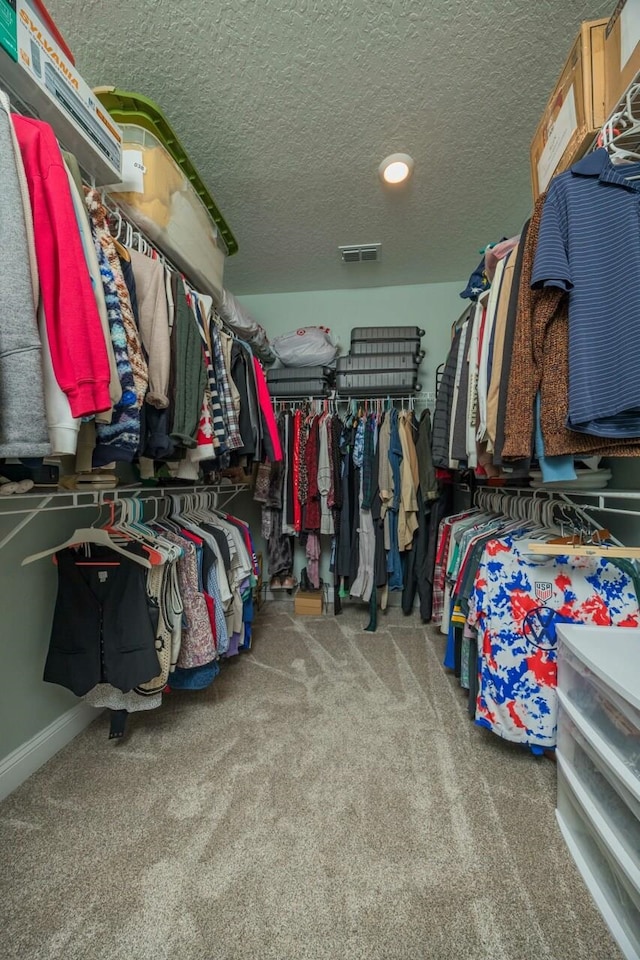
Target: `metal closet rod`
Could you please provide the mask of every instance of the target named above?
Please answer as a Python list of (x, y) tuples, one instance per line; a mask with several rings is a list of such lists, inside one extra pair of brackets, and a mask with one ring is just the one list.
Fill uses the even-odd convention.
[(272, 402), (283, 405), (294, 406), (300, 406), (312, 404), (321, 404), (325, 403), (342, 404), (375, 405), (380, 403), (384, 404), (391, 403), (414, 404), (424, 402), (418, 395), (398, 397), (399, 396), (357, 397), (348, 397), (331, 395), (326, 397), (288, 397), (275, 394), (271, 394)]
[[(164, 498), (169, 495), (186, 496), (202, 492), (213, 492), (225, 497), (225, 505), (240, 493), (251, 488), (249, 483), (236, 484), (217, 484), (183, 487), (170, 485), (159, 487), (134, 486), (117, 489), (58, 491), (50, 493), (29, 493), (12, 495), (15, 499), (28, 500), (40, 499), (37, 504), (15, 509), (3, 510), (0, 504), (0, 521), (6, 516), (18, 516), (22, 517), (0, 541), (0, 550), (5, 546), (36, 516), (43, 513), (85, 509), (117, 502), (123, 499), (138, 499), (151, 500)], [(63, 498), (69, 499), (70, 503), (59, 503), (51, 502)]]
[[(607, 489), (592, 491), (567, 488), (562, 489), (558, 488), (552, 489), (521, 487), (503, 487), (480, 486), (475, 488), (476, 492), (483, 491), (508, 494), (512, 496), (526, 495), (533, 498), (544, 497), (557, 500), (580, 508), (584, 510), (612, 515), (634, 516), (640, 519), (640, 491), (634, 490), (611, 490)], [(638, 507), (632, 510), (609, 506), (606, 501), (630, 501), (638, 503)], [(584, 497), (597, 499), (597, 503), (583, 502), (579, 499)], [(471, 491), (471, 487), (467, 484), (461, 484), (460, 489)]]

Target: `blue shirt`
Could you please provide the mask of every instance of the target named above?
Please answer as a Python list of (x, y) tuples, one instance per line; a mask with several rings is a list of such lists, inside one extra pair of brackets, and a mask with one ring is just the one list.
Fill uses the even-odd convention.
[(532, 277), (532, 287), (555, 286), (569, 292), (569, 408), (567, 426), (573, 430), (603, 437), (640, 437), (640, 234), (640, 180), (626, 179), (640, 174), (640, 164), (612, 165), (606, 150), (600, 149), (588, 155), (552, 181), (545, 202)]

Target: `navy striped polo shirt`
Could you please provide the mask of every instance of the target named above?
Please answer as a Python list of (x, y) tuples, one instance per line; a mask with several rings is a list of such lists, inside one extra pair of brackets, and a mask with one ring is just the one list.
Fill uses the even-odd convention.
[(572, 430), (603, 437), (640, 437), (640, 180), (627, 179), (640, 174), (640, 164), (613, 165), (605, 149), (598, 149), (552, 180), (544, 206), (532, 277), (532, 287), (555, 286), (569, 292), (569, 411), (566, 425)]

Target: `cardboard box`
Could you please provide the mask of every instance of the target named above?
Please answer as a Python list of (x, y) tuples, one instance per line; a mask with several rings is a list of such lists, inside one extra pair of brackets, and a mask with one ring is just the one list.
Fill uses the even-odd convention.
[(0, 87), (5, 89), (17, 110), (36, 115), (51, 125), (62, 146), (75, 154), (82, 169), (94, 178), (97, 186), (121, 181), (122, 140), (119, 128), (109, 116), (39, 17), (35, 8), (25, 0), (0, 0)]
[(605, 29), (605, 120), (612, 114), (629, 86), (640, 72), (640, 0), (619, 0), (615, 9)]
[(584, 22), (540, 121), (532, 142), (530, 153), (532, 183), (534, 199), (546, 189), (553, 176), (565, 170), (585, 154), (606, 120), (605, 107), (605, 87), (604, 42), (607, 19)]
[(294, 611), (297, 616), (321, 616), (323, 612), (322, 591), (312, 592), (306, 592), (299, 589), (294, 598)]

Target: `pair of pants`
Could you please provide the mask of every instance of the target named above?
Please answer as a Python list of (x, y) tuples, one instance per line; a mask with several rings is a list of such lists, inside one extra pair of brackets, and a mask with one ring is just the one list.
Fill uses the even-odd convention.
[(400, 556), (398, 544), (398, 510), (390, 508), (388, 512), (389, 519), (390, 547), (387, 558), (387, 570), (389, 574), (388, 586), (390, 590), (402, 590), (403, 584), (402, 566)]
[(412, 550), (405, 552), (405, 568), (404, 587), (402, 599), (402, 608), (405, 615), (411, 614), (417, 592), (420, 599), (420, 616), (424, 623), (431, 618), (431, 598), (432, 594), (429, 588), (427, 572), (427, 556), (429, 537), (429, 518), (431, 506), (419, 498), (418, 509), (418, 528), (414, 534)]

